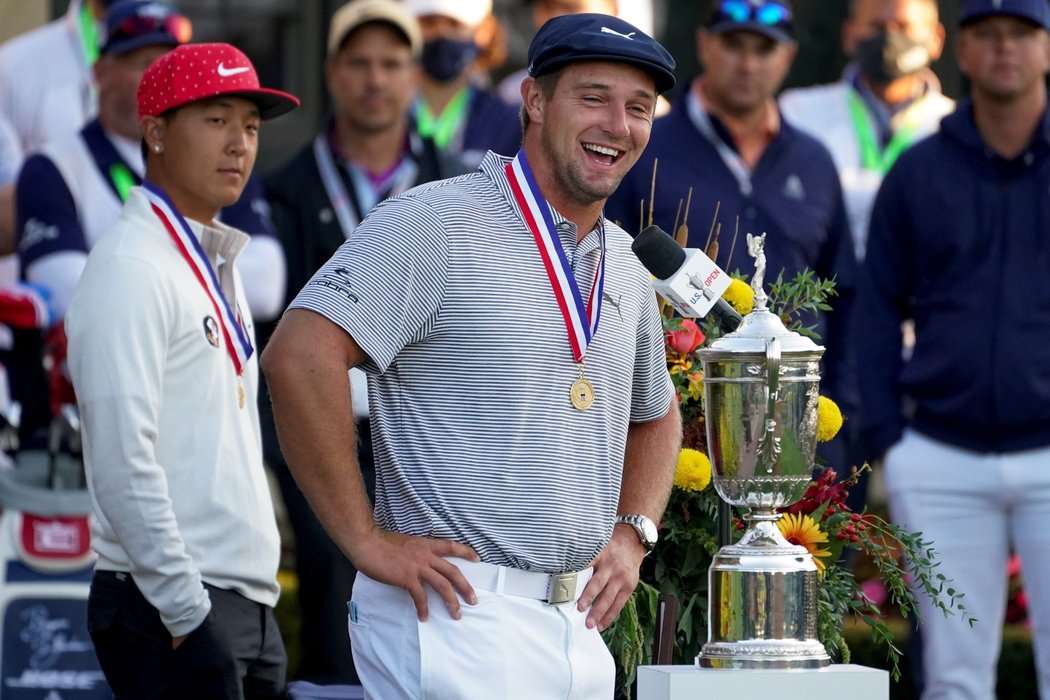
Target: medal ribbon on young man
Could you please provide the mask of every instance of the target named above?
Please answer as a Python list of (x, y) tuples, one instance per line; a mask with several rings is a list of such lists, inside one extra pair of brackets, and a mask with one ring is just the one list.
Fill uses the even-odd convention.
[(181, 254), (209, 298), (218, 319), (227, 350), (238, 378), (238, 402), (240, 407), (244, 408), (244, 393), (241, 384), (244, 368), (254, 349), (237, 316), (231, 308), (219, 284), (213, 268), (198, 240), (183, 217), (160, 189), (148, 182), (143, 182), (143, 190), (155, 213), (170, 235)]
[(506, 165), (505, 171), (523, 221), (533, 235), (565, 324), (573, 356), (579, 367), (579, 376), (570, 387), (570, 401), (579, 410), (587, 410), (594, 401), (594, 387), (584, 376), (584, 366), (587, 347), (597, 331), (600, 320), (605, 274), (605, 239), (604, 220), (599, 225), (601, 250), (598, 264), (588, 300), (585, 306), (570, 264), (560, 243), (548, 203), (539, 188), (526, 158), (524, 150), (520, 150), (514, 159)]

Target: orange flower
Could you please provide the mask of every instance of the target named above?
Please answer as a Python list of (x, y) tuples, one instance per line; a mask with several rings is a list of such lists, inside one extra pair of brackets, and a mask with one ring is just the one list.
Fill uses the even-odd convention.
[(828, 535), (821, 530), (817, 522), (810, 515), (794, 514), (787, 513), (783, 515), (776, 523), (783, 536), (792, 544), (804, 546), (813, 557), (819, 572), (823, 572), (825, 568), (824, 558), (831, 556), (830, 550), (820, 549), (820, 543), (828, 543)]

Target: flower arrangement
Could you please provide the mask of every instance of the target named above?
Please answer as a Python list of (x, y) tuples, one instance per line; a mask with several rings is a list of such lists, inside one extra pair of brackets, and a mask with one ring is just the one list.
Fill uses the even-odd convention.
[[(660, 594), (674, 594), (679, 604), (676, 623), (674, 663), (692, 664), (706, 640), (708, 569), (719, 547), (718, 512), (720, 498), (711, 484), (711, 465), (707, 457), (703, 407), (703, 373), (696, 351), (720, 335), (716, 325), (676, 317), (665, 307), (664, 328), (667, 363), (683, 417), (684, 441), (669, 502), (660, 525), (660, 541), (643, 566), (641, 583), (615, 623), (603, 634), (618, 663), (620, 695), (628, 698), (638, 663), (649, 662)], [(818, 628), (820, 640), (835, 660), (848, 664), (851, 654), (841, 632), (846, 616), (858, 618), (868, 625), (873, 640), (884, 646), (896, 680), (901, 651), (896, 647), (880, 606), (888, 601), (905, 617), (917, 614), (917, 605), (907, 581), (914, 580), (945, 614), (959, 612), (972, 622), (962, 602), (963, 595), (939, 572), (930, 543), (874, 514), (852, 512), (846, 504), (848, 489), (856, 483), (866, 464), (842, 481), (830, 467), (818, 472), (801, 501), (787, 508), (777, 525), (788, 541), (807, 547), (818, 566)], [(808, 271), (787, 282), (779, 278), (769, 289), (769, 304), (790, 329), (809, 335), (817, 335), (795, 319), (806, 312), (827, 309), (835, 283), (818, 279)], [(851, 550), (871, 563), (886, 595), (884, 602), (871, 600), (843, 556)], [(818, 441), (830, 441), (840, 430), (845, 419), (834, 401), (822, 396), (818, 401)], [(735, 278), (724, 297), (741, 315), (752, 311), (753, 293), (745, 282)], [(731, 536), (741, 535), (745, 524), (734, 515)]]

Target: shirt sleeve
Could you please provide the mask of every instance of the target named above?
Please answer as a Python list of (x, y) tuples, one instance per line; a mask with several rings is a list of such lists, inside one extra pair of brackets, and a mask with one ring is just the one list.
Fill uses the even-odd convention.
[(23, 157), (22, 149), (17, 137), (5, 114), (0, 111), (0, 187), (15, 182)]
[(856, 376), (861, 408), (861, 431), (872, 456), (880, 456), (900, 438), (903, 428), (900, 379), (903, 364), (901, 323), (911, 315), (908, 307), (910, 267), (907, 242), (910, 237), (910, 222), (904, 195), (907, 185), (901, 182), (900, 169), (895, 167), (886, 177), (874, 203), (865, 260), (860, 272), (857, 303), (854, 310), (851, 331), (856, 360)]
[(439, 313), (443, 300), (449, 260), (449, 246), (444, 224), (432, 208), (417, 196), (391, 198), (381, 203), (302, 289), (290, 307), (307, 309), (317, 312), (345, 330), (369, 356), (372, 366), (365, 368), (384, 372), (402, 348), (427, 337)]
[(187, 552), (173, 513), (164, 466), (157, 462), (156, 444), (170, 329), (175, 324), (177, 300), (174, 292), (158, 282), (158, 271), (146, 262), (122, 258), (109, 261), (85, 279), (67, 315), (68, 363), (80, 410), (87, 480), (97, 516), (115, 535), (128, 557), (133, 578), (147, 600), (158, 610), (162, 621), (173, 637), (183, 635), (195, 629), (209, 613), (210, 603), (199, 570)]
[(646, 296), (642, 303), (642, 312), (639, 317), (630, 422), (645, 422), (655, 420), (666, 415), (668, 406), (674, 395), (674, 389), (668, 371), (664, 343), (663, 327), (655, 292), (650, 282), (643, 292)]
[(59, 317), (63, 314), (84, 266), (88, 248), (75, 201), (69, 187), (53, 161), (41, 154), (35, 154), (26, 161), (19, 175), (16, 191), (16, 231), (18, 251), (27, 280), (48, 290)]
[(855, 380), (854, 353), (849, 337), (849, 325), (852, 318), (856, 291), (857, 263), (839, 179), (829, 157), (828, 164), (829, 172), (834, 174), (831, 183), (833, 191), (832, 214), (829, 220), (826, 243), (822, 250), (815, 272), (821, 279), (835, 279), (835, 295), (827, 300), (831, 308), (825, 313), (823, 342), (825, 346), (823, 386), (827, 387), (826, 393), (835, 400), (847, 415), (854, 415), (859, 408), (859, 402)]

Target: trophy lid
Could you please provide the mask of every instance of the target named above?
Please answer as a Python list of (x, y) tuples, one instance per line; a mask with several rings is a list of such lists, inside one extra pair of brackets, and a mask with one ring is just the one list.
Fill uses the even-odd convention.
[(811, 339), (786, 328), (780, 318), (767, 308), (767, 297), (762, 287), (765, 270), (765, 256), (763, 250), (765, 234), (758, 236), (747, 234), (748, 251), (756, 262), (756, 272), (750, 283), (754, 294), (754, 310), (745, 316), (736, 330), (723, 336), (698, 352), (704, 361), (717, 361), (729, 359), (745, 359), (738, 356), (745, 355), (765, 357), (769, 340), (776, 338), (779, 342), (780, 353), (784, 356), (800, 360), (819, 359), (825, 349)]
[(699, 352), (703, 360), (716, 360), (743, 354), (765, 357), (768, 339), (775, 338), (779, 340), (781, 353), (787, 357), (802, 359), (818, 358), (824, 353), (824, 347), (817, 344), (811, 339), (796, 332), (788, 330), (778, 316), (770, 311), (763, 305), (744, 316), (738, 328), (734, 331), (721, 337)]

